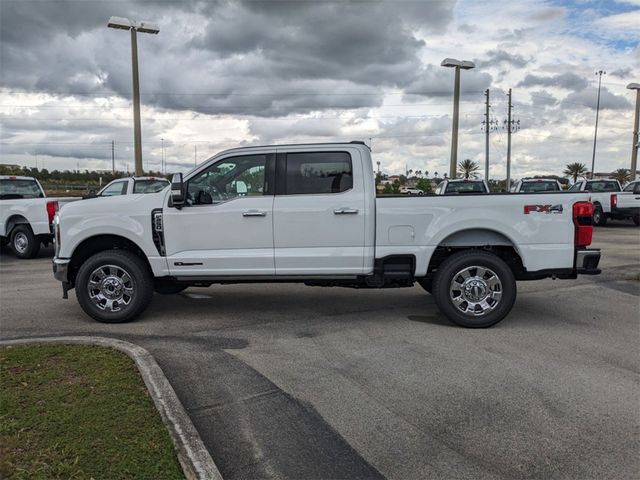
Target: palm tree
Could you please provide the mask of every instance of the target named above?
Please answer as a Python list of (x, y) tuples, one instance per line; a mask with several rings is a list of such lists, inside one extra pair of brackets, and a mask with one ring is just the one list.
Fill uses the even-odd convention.
[(565, 165), (567, 166), (563, 173), (565, 176), (572, 177), (574, 183), (576, 182), (578, 177), (584, 177), (587, 172), (587, 168), (585, 164), (576, 162)]
[(631, 177), (630, 172), (628, 169), (620, 168), (622, 169), (617, 169), (612, 176), (613, 178), (617, 180), (623, 185), (629, 181)]
[(477, 178), (477, 172), (479, 169), (479, 165), (475, 162), (469, 159), (466, 159), (458, 164), (458, 168), (464, 176), (465, 179), (471, 178)]

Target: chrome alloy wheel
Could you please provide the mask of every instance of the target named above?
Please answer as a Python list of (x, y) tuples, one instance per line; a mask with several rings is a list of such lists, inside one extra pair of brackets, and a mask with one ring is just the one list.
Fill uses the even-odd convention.
[(113, 265), (104, 265), (95, 269), (90, 275), (87, 287), (90, 299), (101, 310), (112, 312), (117, 312), (128, 306), (135, 295), (135, 285), (129, 273), (121, 267)]
[(28, 238), (26, 234), (22, 232), (18, 232), (14, 238), (13, 245), (16, 251), (21, 254), (24, 254), (28, 248), (29, 242)]
[(476, 266), (468, 266), (454, 275), (450, 284), (449, 292), (452, 303), (458, 310), (467, 315), (480, 316), (485, 315), (493, 311), (499, 305), (502, 295), (502, 284), (496, 273), (486, 267)]

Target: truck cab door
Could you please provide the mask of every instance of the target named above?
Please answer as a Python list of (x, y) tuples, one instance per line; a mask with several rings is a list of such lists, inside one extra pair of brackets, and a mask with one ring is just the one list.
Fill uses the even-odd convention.
[(273, 247), (273, 194), (269, 191), (275, 169), (275, 153), (249, 154), (225, 157), (205, 166), (185, 180), (186, 200), (182, 209), (166, 207), (163, 212), (165, 247), (169, 271), (172, 276), (250, 276), (263, 275), (270, 276), (275, 274)]
[[(278, 152), (276, 175), (276, 192), (273, 215), (276, 275), (347, 275), (362, 274), (365, 268), (365, 233), (368, 223), (372, 220), (367, 208), (362, 159), (359, 150), (346, 151), (296, 151)], [(372, 190), (369, 194), (374, 199)]]

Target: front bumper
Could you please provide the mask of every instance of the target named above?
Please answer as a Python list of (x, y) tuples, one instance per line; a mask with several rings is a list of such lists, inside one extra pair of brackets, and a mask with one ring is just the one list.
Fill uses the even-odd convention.
[(597, 268), (601, 257), (600, 249), (578, 249), (576, 252), (575, 268), (577, 274), (588, 275), (596, 275), (601, 273), (601, 269)]
[(54, 277), (59, 281), (64, 283), (68, 283), (68, 271), (69, 267), (70, 259), (61, 259), (54, 256), (53, 261), (53, 269)]

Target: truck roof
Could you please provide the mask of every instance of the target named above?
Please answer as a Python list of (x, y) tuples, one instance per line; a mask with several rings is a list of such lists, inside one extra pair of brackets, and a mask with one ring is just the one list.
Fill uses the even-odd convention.
[(284, 147), (295, 147), (318, 146), (335, 146), (360, 145), (365, 147), (370, 150), (369, 146), (363, 141), (359, 140), (351, 140), (353, 141), (339, 142), (318, 142), (314, 143), (292, 144), (280, 144), (258, 145), (249, 145), (241, 147), (237, 147), (224, 150), (219, 153), (234, 151), (238, 150), (253, 149), (265, 148)]
[(559, 181), (557, 179), (549, 178), (524, 178), (520, 180), (523, 182), (555, 182)]
[(34, 181), (37, 180), (33, 177), (24, 176), (6, 175), (0, 175), (0, 180), (29, 180)]

